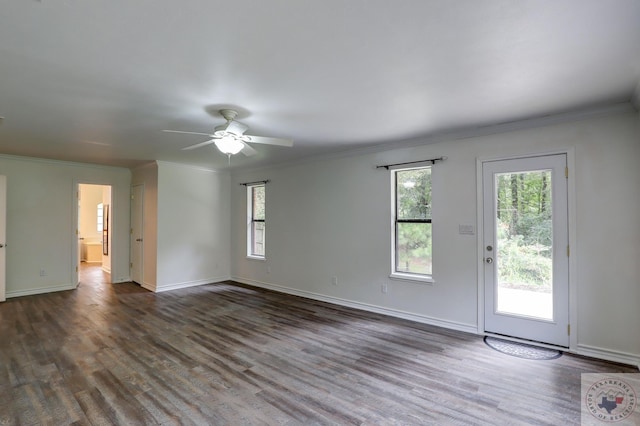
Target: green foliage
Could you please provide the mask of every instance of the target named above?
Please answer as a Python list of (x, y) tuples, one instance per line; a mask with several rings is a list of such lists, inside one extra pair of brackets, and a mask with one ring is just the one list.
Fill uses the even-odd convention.
[(265, 186), (261, 185), (252, 187), (253, 207), (253, 219), (260, 219), (265, 220)]
[(499, 267), (499, 282), (501, 286), (521, 288), (537, 291), (550, 291), (552, 283), (552, 237), (551, 176), (550, 171), (537, 171), (512, 174), (508, 173), (499, 175), (496, 178), (497, 194), (497, 243)]
[(398, 271), (401, 271), (420, 274), (432, 274), (432, 227), (430, 223), (398, 223), (397, 228), (397, 250), (396, 255), (397, 259), (396, 263)]
[(406, 170), (396, 172), (397, 215), (398, 219), (431, 219), (431, 168), (422, 168), (420, 169)]
[(522, 235), (508, 235), (508, 224), (500, 223), (498, 234), (499, 283), (500, 287), (520, 288), (535, 291), (547, 292), (551, 290), (552, 276), (552, 259), (548, 254), (551, 248), (547, 246), (526, 244)]

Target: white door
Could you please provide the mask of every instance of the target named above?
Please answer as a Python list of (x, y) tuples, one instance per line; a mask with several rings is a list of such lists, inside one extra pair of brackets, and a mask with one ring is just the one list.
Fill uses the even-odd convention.
[(136, 185), (132, 187), (131, 204), (131, 241), (130, 245), (131, 249), (131, 257), (130, 268), (131, 280), (139, 284), (143, 285), (143, 207), (144, 185)]
[(483, 162), (483, 252), (485, 287), (485, 331), (565, 347), (569, 347), (569, 315), (568, 218), (566, 160), (565, 154)]
[(84, 239), (81, 233), (81, 197), (82, 197), (80, 185), (77, 185), (76, 195), (77, 201), (77, 212), (76, 235), (77, 241), (76, 264), (76, 285), (80, 285), (80, 277), (79, 270), (81, 265), (82, 255), (82, 243)]
[(0, 302), (6, 301), (6, 223), (6, 176), (0, 174)]

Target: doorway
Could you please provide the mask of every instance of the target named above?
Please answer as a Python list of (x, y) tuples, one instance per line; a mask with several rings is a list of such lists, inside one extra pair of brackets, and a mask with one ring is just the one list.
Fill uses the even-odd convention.
[(113, 215), (112, 202), (112, 189), (110, 185), (87, 184), (78, 184), (77, 199), (77, 226), (76, 230), (77, 240), (76, 270), (78, 274), (78, 285), (83, 278), (83, 270), (90, 266), (94, 269), (98, 268), (109, 277), (107, 281), (111, 282), (110, 275), (111, 271)]
[(569, 278), (567, 178), (566, 174), (567, 154), (550, 155), (482, 162), (484, 295), (484, 332), (497, 334), (564, 347), (569, 347)]
[(6, 301), (6, 255), (5, 251), (6, 243), (6, 187), (7, 183), (5, 175), (0, 175), (0, 302)]

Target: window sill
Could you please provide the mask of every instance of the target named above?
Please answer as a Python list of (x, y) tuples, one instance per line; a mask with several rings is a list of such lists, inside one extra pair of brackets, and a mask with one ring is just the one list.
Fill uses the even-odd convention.
[(403, 281), (416, 282), (428, 284), (432, 284), (436, 281), (431, 276), (421, 275), (409, 274), (397, 273), (398, 272), (390, 274), (389, 278), (393, 280)]
[(247, 255), (247, 257), (246, 258), (250, 260), (265, 261), (266, 261), (266, 258), (263, 256), (257, 256)]

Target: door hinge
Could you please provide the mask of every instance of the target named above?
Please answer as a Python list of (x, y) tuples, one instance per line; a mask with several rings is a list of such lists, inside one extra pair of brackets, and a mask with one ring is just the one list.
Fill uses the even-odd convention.
[(133, 267), (133, 263), (130, 263), (130, 269), (134, 268)]
[(79, 269), (77, 265), (76, 268), (76, 272), (79, 272)]
[(568, 324), (567, 327), (567, 334), (570, 335), (570, 324)]
[(133, 230), (131, 227), (130, 232), (131, 236), (133, 234)]
[(567, 257), (570, 257), (570, 247), (571, 246), (567, 245)]
[(568, 178), (569, 176), (569, 168), (567, 167), (565, 167), (565, 177)]

